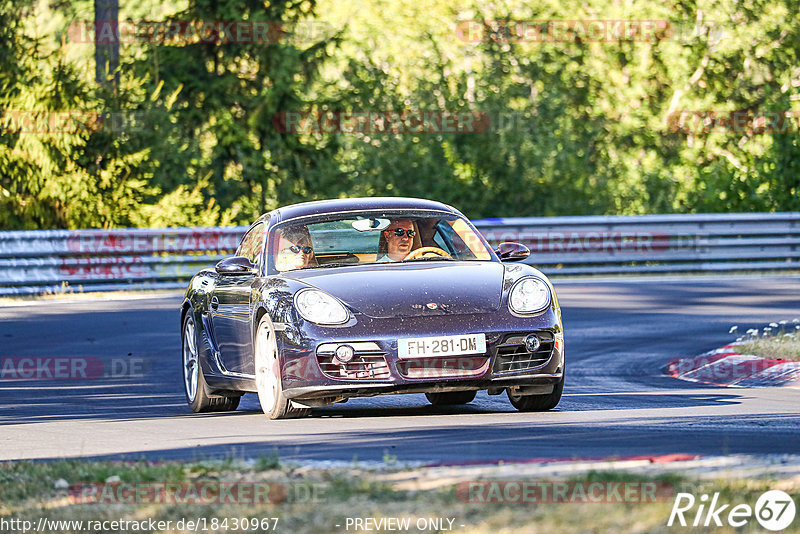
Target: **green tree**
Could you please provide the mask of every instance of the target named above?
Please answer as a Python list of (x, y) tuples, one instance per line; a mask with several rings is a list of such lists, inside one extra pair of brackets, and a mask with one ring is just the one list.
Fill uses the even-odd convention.
[[(337, 178), (338, 170), (332, 156), (336, 150), (336, 143), (306, 143), (300, 138), (282, 135), (273, 125), (273, 118), (280, 112), (308, 108), (307, 99), (318, 69), (337, 43), (335, 36), (311, 43), (299, 42), (294, 30), (312, 14), (314, 3), (306, 1), (272, 3), (254, 0), (232, 3), (192, 0), (187, 8), (174, 14), (173, 21), (259, 21), (271, 24), (268, 41), (209, 42), (182, 40), (154, 44), (136, 67), (139, 74), (148, 76), (152, 88), (161, 88), (153, 106), (169, 109), (172, 118), (168, 136), (176, 141), (154, 148), (152, 160), (158, 167), (155, 183), (176, 186), (184, 183), (194, 186), (203, 182), (205, 197), (215, 197), (219, 205), (231, 208), (235, 219), (244, 223), (270, 208), (327, 193)], [(274, 31), (279, 23), (285, 33)]]

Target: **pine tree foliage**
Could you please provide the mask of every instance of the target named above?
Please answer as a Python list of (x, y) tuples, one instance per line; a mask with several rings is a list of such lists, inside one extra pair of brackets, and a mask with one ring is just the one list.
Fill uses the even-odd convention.
[[(263, 21), (272, 28), (268, 39), (231, 42), (185, 38), (161, 39), (143, 33), (121, 44), (119, 86), (96, 85), (91, 44), (70, 42), (75, 22), (92, 16), (92, 0), (0, 0), (0, 228), (13, 229), (244, 224), (273, 207), (306, 200), (363, 195), (401, 195), (433, 198), (456, 205), (471, 217), (800, 210), (800, 0), (700, 0), (643, 4), (568, 0), (475, 2), (414, 0), (341, 2), (334, 0), (193, 0), (120, 3), (122, 21), (156, 21), (166, 26), (192, 21)], [(317, 117), (325, 113), (401, 113), (411, 111), (474, 113), (483, 128), (461, 132), (329, 132), (317, 127), (286, 133), (280, 119), (289, 111)], [(519, 38), (510, 30), (517, 23), (568, 21), (659, 22), (658, 27), (630, 38), (609, 32), (600, 38), (577, 25), (562, 31), (558, 38)], [(747, 119), (735, 126), (730, 120), (738, 113)]]

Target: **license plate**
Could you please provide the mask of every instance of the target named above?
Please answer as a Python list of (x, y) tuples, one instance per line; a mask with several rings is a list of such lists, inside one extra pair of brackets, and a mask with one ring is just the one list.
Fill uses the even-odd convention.
[(468, 354), (482, 354), (486, 352), (486, 346), (485, 333), (445, 336), (398, 339), (398, 358), (404, 358), (448, 356)]

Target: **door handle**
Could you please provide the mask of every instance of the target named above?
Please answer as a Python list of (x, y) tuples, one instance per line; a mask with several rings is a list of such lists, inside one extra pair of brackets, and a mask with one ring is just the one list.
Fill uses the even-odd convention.
[(212, 297), (210, 305), (212, 310), (217, 310), (219, 306), (219, 301), (217, 297), (215, 296), (213, 297)]

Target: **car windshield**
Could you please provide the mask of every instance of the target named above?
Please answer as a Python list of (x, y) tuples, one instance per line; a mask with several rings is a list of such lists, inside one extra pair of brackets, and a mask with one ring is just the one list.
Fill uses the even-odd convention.
[(490, 261), (494, 257), (485, 242), (464, 218), (451, 214), (435, 212), (377, 212), (370, 213), (331, 215), (314, 218), (303, 218), (302, 222), (289, 221), (278, 226), (273, 231), (269, 240), (269, 255), (270, 269), (281, 272), (309, 268), (335, 267), (360, 264), (388, 263), (420, 261)]

